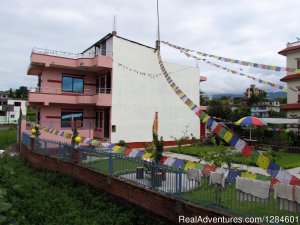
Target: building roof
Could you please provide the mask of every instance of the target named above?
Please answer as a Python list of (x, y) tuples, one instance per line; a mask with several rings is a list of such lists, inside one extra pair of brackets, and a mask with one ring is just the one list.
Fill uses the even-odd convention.
[(300, 79), (300, 74), (290, 74), (292, 75), (288, 75), (280, 79), (280, 81), (284, 81), (285, 82), (289, 80)]
[(300, 45), (298, 45), (294, 46), (288, 47), (278, 52), (278, 54), (280, 54), (286, 56), (287, 54), (288, 53), (292, 51), (295, 51), (300, 50)]
[(285, 104), (281, 105), (281, 109), (287, 110), (288, 109), (300, 109), (300, 103), (295, 103), (291, 104)]
[(271, 124), (300, 124), (300, 119), (296, 119), (284, 118), (258, 118), (264, 120), (266, 123)]
[(121, 39), (137, 44), (145, 47), (150, 48), (154, 50), (157, 49), (140, 43), (138, 42), (127, 39), (113, 34), (114, 33), (110, 33), (108, 34), (92, 45), (88, 48), (82, 52), (82, 54), (89, 50), (90, 49), (95, 46), (100, 47), (101, 44), (105, 42), (113, 36), (114, 36)]

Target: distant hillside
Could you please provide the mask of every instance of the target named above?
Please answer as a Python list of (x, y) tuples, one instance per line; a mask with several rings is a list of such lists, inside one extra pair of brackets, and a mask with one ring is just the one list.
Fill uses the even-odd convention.
[(282, 91), (277, 91), (279, 92), (271, 92), (267, 94), (267, 97), (271, 99), (280, 98), (286, 98), (287, 97), (287, 93)]
[[(280, 98), (285, 98), (287, 97), (287, 93), (282, 91), (277, 91), (279, 92), (271, 92), (267, 93), (267, 97), (271, 99)], [(232, 98), (241, 97), (243, 97), (243, 94), (232, 94), (228, 93), (230, 94), (214, 94), (213, 97), (215, 99), (219, 99), (224, 96)]]
[(232, 98), (241, 97), (243, 97), (243, 94), (213, 94), (213, 98), (215, 99), (219, 99), (224, 96)]

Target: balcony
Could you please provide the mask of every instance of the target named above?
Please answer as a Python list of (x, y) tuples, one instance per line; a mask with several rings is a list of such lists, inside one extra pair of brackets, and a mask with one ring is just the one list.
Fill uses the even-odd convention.
[(45, 105), (54, 104), (81, 104), (85, 105), (106, 106), (111, 106), (112, 102), (112, 95), (109, 90), (109, 93), (93, 93), (91, 90), (87, 89), (84, 90), (84, 93), (78, 93), (62, 92), (61, 89), (45, 88), (33, 88), (35, 89), (30, 89), (28, 100), (29, 100), (29, 104), (41, 104)]
[(38, 75), (42, 72), (44, 67), (62, 68), (69, 69), (74, 69), (88, 71), (96, 72), (108, 68), (112, 68), (112, 58), (109, 56), (107, 56), (108, 52), (99, 51), (97, 54), (90, 54), (86, 53), (82, 54), (78, 54), (46, 49), (34, 48), (32, 51), (30, 64), (27, 73), (29, 75)]

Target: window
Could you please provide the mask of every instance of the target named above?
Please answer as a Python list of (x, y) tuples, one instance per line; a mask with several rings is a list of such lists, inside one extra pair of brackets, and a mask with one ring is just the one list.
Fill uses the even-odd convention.
[(107, 94), (111, 93), (111, 74), (110, 72), (106, 73), (108, 74), (102, 75), (96, 79), (96, 93), (107, 93)]
[(73, 125), (79, 128), (83, 127), (83, 112), (61, 112), (61, 127), (67, 128), (71, 127), (72, 123), (72, 117), (74, 122)]
[(11, 115), (10, 118), (15, 118), (15, 115)]
[(300, 59), (298, 59), (297, 62), (297, 69), (300, 69)]
[(14, 106), (21, 106), (21, 102), (14, 102)]
[(0, 116), (6, 116), (6, 112), (4, 111), (0, 111)]
[(82, 78), (66, 76), (63, 76), (62, 79), (62, 91), (65, 92), (72, 92), (83, 93), (84, 91), (84, 79)]

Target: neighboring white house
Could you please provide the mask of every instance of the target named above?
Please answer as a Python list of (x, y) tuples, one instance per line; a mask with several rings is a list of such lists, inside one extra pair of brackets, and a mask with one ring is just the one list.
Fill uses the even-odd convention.
[[(286, 76), (280, 79), (282, 81), (287, 83), (288, 90), (287, 97), (287, 104), (282, 105), (281, 108), (282, 109), (287, 111), (287, 117), (292, 118), (300, 118), (300, 74), (296, 74), (291, 72), (288, 72)], [(286, 48), (280, 51), (279, 54), (286, 56), (286, 63), (287, 67), (300, 69), (300, 41), (296, 41), (298, 42), (288, 43)]]
[(260, 102), (256, 105), (253, 105), (251, 108), (251, 114), (252, 116), (261, 117), (269, 117), (269, 112), (271, 111), (280, 112), (280, 104), (281, 103), (273, 101), (275, 102)]
[(22, 110), (22, 115), (26, 115), (27, 111), (27, 101), (25, 100), (19, 100), (9, 99), (7, 96), (3, 98), (0, 98), (0, 124), (16, 124), (18, 121), (20, 113), (20, 110)]

